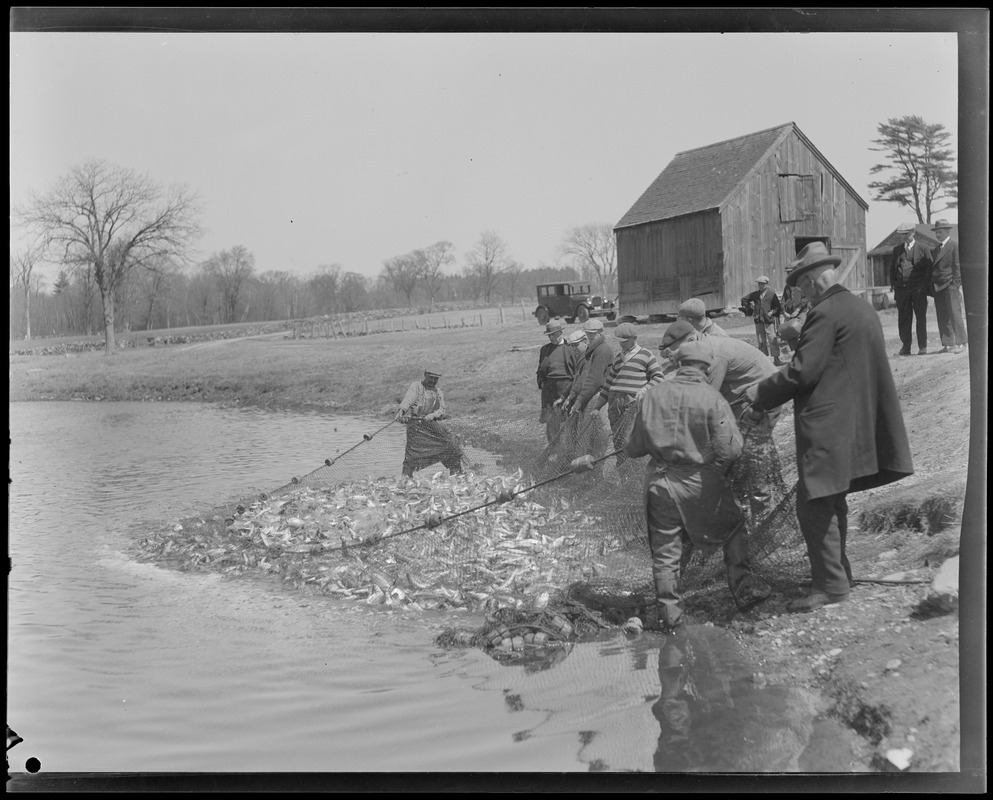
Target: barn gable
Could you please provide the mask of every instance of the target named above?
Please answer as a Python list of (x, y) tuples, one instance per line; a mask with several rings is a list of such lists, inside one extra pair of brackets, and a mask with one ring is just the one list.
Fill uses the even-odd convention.
[(691, 150), (678, 153), (655, 180), (616, 225), (615, 229), (657, 221), (725, 206), (737, 192), (793, 131), (846, 188), (863, 208), (868, 209), (868, 205), (823, 157), (794, 123), (790, 123)]

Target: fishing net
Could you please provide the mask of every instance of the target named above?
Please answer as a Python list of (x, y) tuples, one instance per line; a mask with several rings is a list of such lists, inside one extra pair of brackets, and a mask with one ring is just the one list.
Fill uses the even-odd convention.
[[(266, 575), (298, 588), (412, 612), (454, 607), (487, 613), (487, 623), (477, 632), (452, 633), (452, 642), (490, 647), (510, 659), (523, 650), (543, 650), (593, 629), (622, 624), (632, 616), (647, 615), (655, 602), (646, 527), (644, 477), (648, 458), (632, 459), (617, 452), (634, 420), (632, 404), (610, 430), (604, 412), (564, 415), (550, 443), (537, 417), (486, 427), (473, 418), (407, 425), (386, 421), (332, 460), (270, 491), (144, 537), (138, 544), (139, 558), (167, 561), (180, 569)], [(773, 585), (796, 580), (808, 567), (795, 516), (795, 468), (779, 455), (776, 439), (789, 435), (789, 425), (741, 420), (745, 448), (729, 475), (735, 495), (745, 512), (752, 569)], [(683, 586), (688, 610), (728, 596), (722, 553), (697, 551), (683, 568)], [(588, 471), (574, 471), (572, 461), (584, 455), (594, 462)], [(414, 467), (412, 478), (400, 474), (405, 463)]]

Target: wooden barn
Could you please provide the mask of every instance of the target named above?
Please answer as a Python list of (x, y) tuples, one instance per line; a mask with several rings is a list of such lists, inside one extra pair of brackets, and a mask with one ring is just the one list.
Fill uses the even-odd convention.
[(842, 255), (843, 285), (862, 292), (871, 284), (866, 275), (865, 217), (868, 205), (793, 122), (783, 125), (677, 154), (615, 226), (620, 315), (635, 317), (672, 316), (682, 301), (695, 296), (704, 300), (709, 311), (716, 312), (738, 306), (742, 296), (754, 290), (757, 276), (768, 275), (777, 293), (785, 286), (785, 267), (805, 245), (816, 240), (824, 241), (834, 253)]
[[(872, 286), (879, 287), (889, 287), (889, 269), (893, 249), (904, 240), (904, 235), (895, 229), (883, 240), (867, 254), (868, 260), (869, 280)], [(930, 225), (918, 222), (915, 226), (915, 238), (933, 249), (939, 243)], [(958, 242), (957, 225), (950, 230), (950, 236), (953, 241)]]

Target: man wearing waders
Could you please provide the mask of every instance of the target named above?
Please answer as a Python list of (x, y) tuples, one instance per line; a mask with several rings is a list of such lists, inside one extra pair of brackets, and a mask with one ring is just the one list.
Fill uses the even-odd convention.
[(406, 445), (402, 471), (403, 476), (412, 477), (413, 472), (439, 462), (449, 469), (451, 474), (462, 473), (462, 450), (452, 439), (450, 432), (436, 421), (447, 416), (444, 395), (437, 385), (442, 373), (437, 368), (427, 368), (424, 373), (424, 379), (411, 384), (402, 400), (395, 419), (407, 426)]
[(688, 342), (680, 348), (679, 368), (673, 376), (648, 390), (638, 409), (626, 453), (633, 458), (651, 456), (646, 477), (647, 529), (652, 558), (659, 627), (670, 632), (680, 626), (682, 615), (681, 574), (695, 546), (707, 552), (722, 546), (729, 588), (739, 610), (745, 611), (768, 597), (772, 589), (752, 573), (748, 561), (744, 514), (732, 494), (726, 471), (742, 450), (743, 440), (728, 402), (707, 381), (706, 370), (711, 364), (711, 354), (700, 342)]
[(769, 287), (769, 278), (761, 275), (756, 281), (758, 289), (741, 298), (741, 310), (748, 316), (753, 316), (755, 327), (758, 348), (766, 355), (772, 355), (775, 366), (781, 366), (779, 343), (777, 339), (779, 320), (782, 315), (782, 307), (779, 299), (775, 292)]

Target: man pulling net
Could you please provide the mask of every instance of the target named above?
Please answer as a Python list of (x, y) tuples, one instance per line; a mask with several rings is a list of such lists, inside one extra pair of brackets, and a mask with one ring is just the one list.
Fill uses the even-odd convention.
[(402, 472), (404, 476), (413, 477), (413, 472), (440, 462), (454, 475), (463, 472), (463, 453), (448, 427), (438, 421), (448, 416), (443, 393), (438, 384), (441, 374), (438, 368), (432, 367), (425, 370), (423, 379), (409, 385), (395, 418), (407, 428), (405, 451)]

